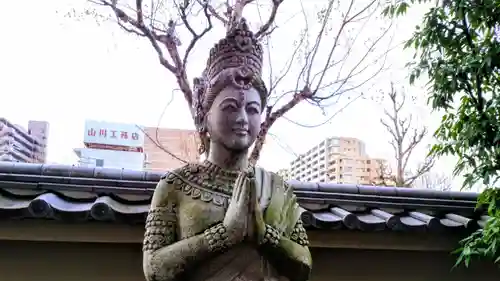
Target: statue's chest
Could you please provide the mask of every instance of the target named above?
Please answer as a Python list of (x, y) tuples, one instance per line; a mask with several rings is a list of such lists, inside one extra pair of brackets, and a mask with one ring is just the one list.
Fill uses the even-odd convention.
[(227, 181), (213, 181), (203, 182), (198, 181), (191, 184), (185, 182), (181, 186), (182, 190), (179, 202), (178, 211), (178, 221), (181, 237), (186, 238), (201, 233), (210, 226), (223, 220), (225, 215), (226, 210), (229, 203), (230, 194), (230, 190), (232, 183)]
[[(178, 204), (178, 218), (179, 234), (180, 238), (184, 239), (201, 233), (209, 227), (219, 222), (223, 221), (228, 206), (235, 180), (222, 177), (211, 177), (205, 173), (197, 174), (192, 173), (183, 175), (183, 178), (175, 185), (179, 190), (181, 195)], [(259, 185), (256, 191), (256, 198), (260, 205), (263, 211), (269, 202), (268, 190)]]
[(178, 222), (181, 238), (184, 239), (200, 233), (212, 225), (223, 220), (225, 215), (226, 209), (224, 205), (217, 205), (212, 202), (207, 202), (192, 198), (188, 196), (183, 196), (178, 208)]

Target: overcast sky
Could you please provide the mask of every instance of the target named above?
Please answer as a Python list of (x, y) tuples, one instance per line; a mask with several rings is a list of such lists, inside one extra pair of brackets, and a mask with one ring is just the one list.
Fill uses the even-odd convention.
[[(122, 31), (112, 22), (103, 22), (99, 25), (92, 19), (76, 19), (63, 16), (73, 8), (81, 12), (85, 6), (92, 5), (83, 0), (66, 1), (60, 0), (50, 0), (44, 1), (27, 0), (23, 1), (8, 1), (3, 5), (6, 11), (0, 19), (0, 27), (4, 41), (1, 48), (0, 59), (2, 106), (1, 115), (25, 127), (29, 119), (50, 121), (49, 152), (49, 161), (67, 164), (76, 163), (72, 148), (82, 146), (85, 119), (91, 119), (114, 122), (133, 123), (142, 125), (192, 129), (192, 123), (183, 96), (176, 94), (160, 120), (164, 107), (172, 97), (171, 91), (177, 87), (170, 73), (159, 65), (156, 55), (147, 41), (130, 35)], [(382, 104), (374, 102), (370, 97), (377, 96), (377, 91), (387, 89), (391, 80), (411, 94), (421, 97), (407, 111), (412, 113), (418, 122), (430, 126), (431, 130), (438, 124), (439, 115), (429, 113), (424, 104), (424, 88), (407, 86), (403, 64), (411, 58), (411, 53), (398, 48), (391, 52), (388, 63), (392, 68), (362, 89), (368, 99), (358, 99), (323, 126), (316, 128), (303, 128), (284, 120), (277, 123), (272, 131), (274, 137), (264, 151), (260, 164), (265, 167), (274, 170), (284, 167), (299, 154), (329, 136), (344, 136), (360, 138), (366, 142), (367, 151), (372, 157), (393, 158), (388, 136), (379, 121), (383, 111)], [(300, 8), (297, 1), (287, 0), (283, 5), (279, 19), (281, 24), (272, 38), (271, 60), (279, 69), (289, 56), (294, 37), (303, 25), (303, 19), (296, 16)], [(207, 46), (211, 47), (222, 33), (217, 33), (207, 38), (195, 52), (189, 64), (189, 76), (194, 76), (203, 69), (207, 55)], [(287, 115), (290, 119), (306, 124), (315, 124), (325, 120), (320, 111), (309, 106), (300, 106)], [(398, 32), (393, 43), (400, 42), (410, 35), (425, 10), (420, 9), (398, 23)], [(449, 160), (440, 160), (436, 170), (449, 174), (454, 163)], [(413, 167), (425, 157), (427, 142), (418, 149), (412, 162)], [(327, 109), (327, 116), (339, 110), (349, 100), (345, 98)], [(304, 1), (308, 13), (313, 13), (320, 0)], [(379, 32), (380, 25), (375, 24), (367, 27), (362, 36)], [(358, 58), (365, 53), (358, 51), (352, 58)], [(338, 29), (335, 23), (331, 27), (333, 31)], [(350, 93), (350, 98), (355, 97), (357, 93)], [(22, 18), (17, 11), (22, 11)]]

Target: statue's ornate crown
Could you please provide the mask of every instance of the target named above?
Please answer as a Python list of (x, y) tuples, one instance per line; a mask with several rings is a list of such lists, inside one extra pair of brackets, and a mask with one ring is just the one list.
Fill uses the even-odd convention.
[(209, 81), (220, 73), (223, 69), (244, 67), (254, 74), (254, 75), (261, 76), (263, 60), (263, 50), (261, 45), (255, 37), (252, 31), (250, 31), (245, 19), (241, 19), (238, 25), (228, 32), (225, 38), (221, 39), (210, 51), (205, 72), (206, 77)]

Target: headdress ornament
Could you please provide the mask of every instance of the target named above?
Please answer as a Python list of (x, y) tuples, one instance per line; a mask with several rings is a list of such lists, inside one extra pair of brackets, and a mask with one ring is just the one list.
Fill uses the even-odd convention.
[[(243, 89), (247, 89), (253, 86), (259, 89), (262, 96), (264, 105), (267, 98), (267, 91), (261, 78), (263, 61), (263, 48), (250, 29), (245, 19), (241, 19), (237, 25), (227, 32), (226, 36), (217, 43), (211, 49), (205, 70), (203, 71), (202, 76), (194, 79), (193, 104), (195, 115), (195, 122), (202, 140), (202, 144), (207, 141), (205, 134), (204, 121), (205, 115), (218, 92), (229, 83), (235, 86)], [(200, 153), (206, 152), (208, 148), (206, 144), (200, 149)]]
[(260, 77), (262, 72), (263, 56), (263, 51), (262, 46), (255, 37), (252, 31), (250, 31), (245, 19), (241, 19), (240, 23), (234, 28), (210, 50), (210, 54), (207, 62), (206, 75), (209, 81), (219, 75), (224, 70), (230, 68), (241, 68), (255, 75)]

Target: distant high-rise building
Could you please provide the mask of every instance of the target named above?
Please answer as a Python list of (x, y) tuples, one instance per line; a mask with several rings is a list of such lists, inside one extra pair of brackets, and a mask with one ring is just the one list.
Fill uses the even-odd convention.
[(378, 180), (381, 165), (386, 164), (386, 160), (371, 158), (366, 154), (364, 142), (358, 139), (342, 137), (333, 137), (326, 139), (293, 161), (292, 161), (290, 170), (291, 178), (302, 181), (323, 182), (349, 183), (362, 184), (372, 184)]
[(4, 118), (0, 118), (0, 161), (22, 162), (29, 163), (45, 163), (47, 155), (46, 151), (49, 131), (49, 123), (44, 121), (29, 121), (27, 130), (18, 125), (16, 125)]
[(199, 141), (198, 134), (195, 130), (189, 130), (149, 127), (144, 128), (145, 133), (144, 150), (146, 159), (145, 170), (166, 171), (181, 167), (186, 163), (192, 163), (200, 160), (200, 156), (198, 152)]

